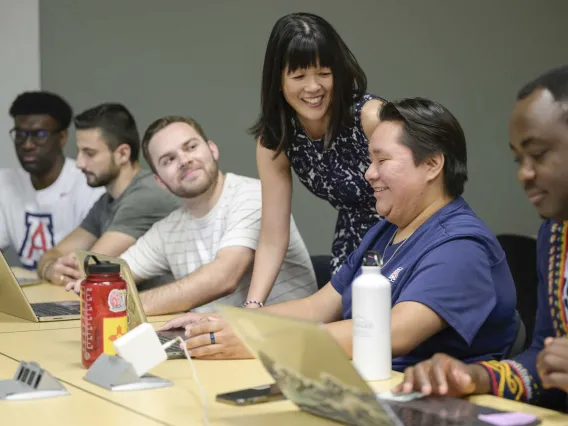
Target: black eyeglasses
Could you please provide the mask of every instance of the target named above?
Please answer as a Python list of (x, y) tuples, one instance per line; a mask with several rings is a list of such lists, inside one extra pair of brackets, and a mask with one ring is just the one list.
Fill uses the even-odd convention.
[(46, 143), (49, 137), (59, 132), (59, 130), (50, 130), (42, 129), (28, 130), (12, 128), (9, 133), (12, 139), (16, 145), (22, 145), (29, 137), (33, 144), (40, 146)]

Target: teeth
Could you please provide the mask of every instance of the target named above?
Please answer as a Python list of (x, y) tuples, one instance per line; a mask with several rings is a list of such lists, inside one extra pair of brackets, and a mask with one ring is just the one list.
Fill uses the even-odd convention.
[(323, 96), (318, 96), (320, 97), (310, 98), (304, 98), (304, 100), (308, 103), (312, 105), (315, 105), (319, 103), (323, 98)]

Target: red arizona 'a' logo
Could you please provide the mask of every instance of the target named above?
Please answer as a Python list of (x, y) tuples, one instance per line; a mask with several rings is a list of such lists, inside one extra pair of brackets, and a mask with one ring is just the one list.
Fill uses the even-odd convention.
[(33, 269), (37, 268), (37, 263), (42, 255), (54, 246), (53, 220), (51, 214), (46, 214), (26, 213), (25, 219), (26, 229), (26, 233), (20, 249), (19, 254), (23, 266)]

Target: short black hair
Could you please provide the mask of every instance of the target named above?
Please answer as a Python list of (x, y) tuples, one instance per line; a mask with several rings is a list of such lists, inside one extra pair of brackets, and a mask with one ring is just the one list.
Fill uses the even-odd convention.
[(140, 148), (140, 137), (134, 117), (126, 107), (119, 103), (104, 103), (86, 110), (79, 114), (74, 119), (74, 123), (77, 130), (98, 129), (100, 130), (110, 150), (113, 151), (121, 144), (125, 144), (129, 145), (131, 150), (130, 159), (131, 164), (138, 161)]
[(64, 130), (69, 127), (73, 113), (71, 107), (68, 102), (58, 95), (47, 91), (28, 91), (22, 93), (16, 97), (9, 110), (9, 114), (13, 119), (17, 116), (32, 115), (49, 115), (58, 123), (58, 131)]
[(568, 100), (568, 66), (564, 65), (545, 72), (521, 88), (517, 95), (517, 100), (521, 100), (532, 94), (536, 89), (543, 88), (547, 90), (552, 94), (555, 101), (563, 101)]
[(454, 198), (463, 194), (465, 183), (468, 179), (467, 166), (467, 154), (465, 137), (462, 127), (449, 110), (439, 103), (423, 98), (408, 98), (386, 103), (380, 111), (380, 121), (400, 122), (403, 126), (403, 134), (401, 142), (411, 150), (416, 165), (420, 164), (432, 156), (440, 153), (444, 155), (444, 183), (447, 194)]
[(330, 106), (331, 110), (330, 124), (324, 137), (324, 145), (326, 149), (342, 129), (352, 125), (354, 118), (354, 104), (361, 99), (367, 88), (366, 76), (353, 54), (330, 23), (319, 16), (308, 13), (293, 13), (281, 17), (274, 25), (267, 44), (262, 74), (261, 93), (261, 113), (256, 122), (249, 130), (254, 137), (260, 140), (264, 147), (276, 151), (276, 155), (286, 148), (292, 131), (291, 119), (296, 116), (295, 111), (287, 103), (281, 90), (282, 84), (282, 72), (288, 67), (289, 71), (315, 66), (328, 67), (332, 70), (333, 84), (333, 98)]

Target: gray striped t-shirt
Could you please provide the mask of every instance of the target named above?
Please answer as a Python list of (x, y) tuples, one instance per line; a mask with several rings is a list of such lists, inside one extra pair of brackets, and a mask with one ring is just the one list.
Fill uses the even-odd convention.
[[(165, 218), (155, 223), (147, 233), (141, 237), (121, 256), (128, 264), (134, 274), (144, 280), (171, 272), (176, 280), (183, 278), (200, 267), (214, 260), (218, 250), (231, 246), (242, 246), (256, 250), (259, 238), (261, 219), (261, 185), (258, 179), (227, 173), (221, 195), (215, 206), (207, 215), (197, 218), (183, 208), (176, 210)], [(283, 264), (266, 304), (272, 304), (305, 297), (314, 293), (317, 289), (316, 280), (309, 254), (292, 217), (291, 217), (289, 246)], [(252, 272), (252, 267), (242, 279), (235, 293), (220, 298), (216, 302), (238, 306), (246, 301)], [(210, 303), (193, 310), (200, 312), (214, 310)]]

